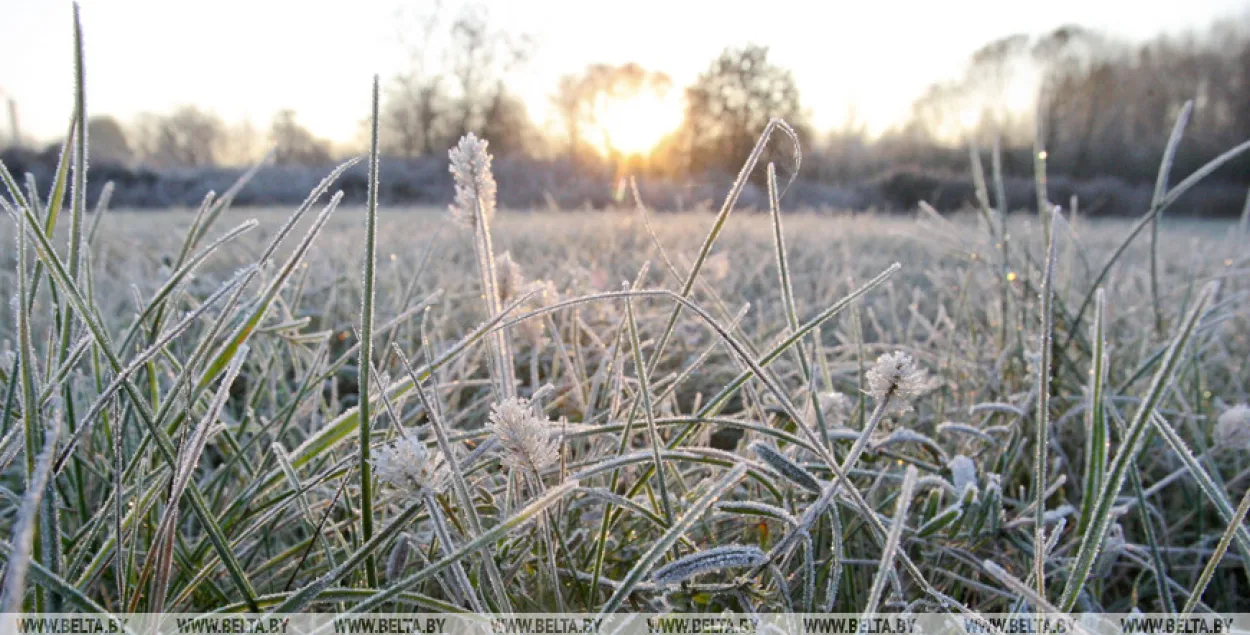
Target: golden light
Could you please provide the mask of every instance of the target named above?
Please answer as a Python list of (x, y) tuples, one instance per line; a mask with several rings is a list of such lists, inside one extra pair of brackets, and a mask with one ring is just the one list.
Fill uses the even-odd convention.
[(680, 125), (683, 117), (682, 105), (674, 90), (661, 94), (647, 89), (634, 95), (622, 98), (608, 97), (600, 100), (595, 110), (595, 128), (588, 138), (603, 154), (644, 155), (653, 150), (662, 139)]

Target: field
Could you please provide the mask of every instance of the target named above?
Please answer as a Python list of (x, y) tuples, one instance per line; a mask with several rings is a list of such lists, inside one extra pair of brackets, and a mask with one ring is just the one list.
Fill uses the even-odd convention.
[[(384, 210), (376, 216), (376, 266), (366, 268), (369, 210), (332, 208), (288, 224), (289, 210), (115, 212), (83, 218), (81, 271), (68, 275), (65, 224), (51, 238), (33, 228), (4, 255), (0, 292), (15, 301), (3, 324), (4, 441), (5, 606), (122, 612), (172, 610), (719, 611), (1034, 610), (1250, 611), (1245, 517), (1250, 479), (1250, 416), (1233, 406), (1247, 402), (1250, 318), (1246, 237), (1227, 223), (1161, 223), (1154, 253), (1148, 226), (1117, 255), (1135, 225), (1060, 215), (1050, 217), (1055, 257), (1048, 268), (1042, 218), (1027, 210), (1010, 215), (1006, 238), (995, 209), (951, 218), (735, 211), (732, 215), (502, 211), (493, 215), (484, 259), (479, 224), (467, 229), (444, 210)], [(369, 324), (372, 368), (360, 368), (362, 302)], [(360, 382), (371, 383), (368, 413), (361, 410)], [(700, 271), (688, 294), (681, 293), (695, 261)], [(485, 283), (498, 289), (498, 307), (481, 292)], [(80, 315), (62, 331), (64, 310)]]
[[(108, 212), (107, 193), (90, 202), (83, 42), (75, 9), (76, 109), (55, 176), (40, 183), (0, 166), (1, 227), (0, 292), (11, 304), (0, 327), (0, 551), (4, 565), (0, 613), (380, 612), (384, 611), (617, 613), (622, 611), (912, 613), (1250, 612), (1250, 409), (1247, 405), (1250, 253), (1246, 225), (1170, 221), (1165, 212), (1195, 183), (1250, 147), (1246, 142), (1169, 186), (1170, 167), (1188, 110), (1178, 118), (1149, 207), (1132, 223), (1091, 220), (1048, 201), (1045, 152), (1036, 153), (1037, 206), (1008, 214), (1000, 157), (993, 152), (988, 186), (974, 151), (975, 206), (964, 215), (944, 218), (923, 203), (913, 216), (818, 215), (789, 208), (772, 164), (757, 165), (773, 133), (790, 137), (798, 167), (798, 135), (780, 119), (770, 121), (716, 214), (597, 213), (501, 211), (487, 143), (468, 133), (450, 151), (451, 210), (379, 210), (379, 81), (374, 77), (367, 208), (339, 209), (342, 176), (360, 157), (335, 168), (294, 211), (231, 209), (239, 187), (208, 195), (196, 212)], [(768, 194), (764, 211), (734, 208), (749, 178), (761, 178)]]

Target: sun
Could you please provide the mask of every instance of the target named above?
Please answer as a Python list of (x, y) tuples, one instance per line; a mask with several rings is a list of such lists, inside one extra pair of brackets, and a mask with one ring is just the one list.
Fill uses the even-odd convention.
[(588, 140), (606, 155), (619, 154), (629, 156), (644, 155), (653, 150), (664, 137), (680, 126), (683, 114), (681, 101), (671, 90), (662, 92), (644, 90), (626, 97), (605, 97), (598, 102), (594, 112), (595, 127)]

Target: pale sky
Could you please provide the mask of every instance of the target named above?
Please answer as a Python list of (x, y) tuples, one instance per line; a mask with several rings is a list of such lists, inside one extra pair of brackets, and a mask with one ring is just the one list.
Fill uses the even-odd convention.
[[(1032, 1), (975, 0), (731, 1), (635, 0), (623, 3), (564, 0), (484, 1), (492, 24), (533, 36), (538, 45), (533, 60), (509, 79), (540, 124), (549, 116), (548, 97), (560, 75), (578, 71), (591, 63), (634, 63), (670, 74), (678, 88), (693, 80), (725, 47), (756, 43), (771, 47), (770, 60), (793, 70), (806, 108), (819, 129), (841, 124), (852, 106), (871, 129), (879, 130), (898, 120), (929, 83), (959, 74), (968, 55), (989, 40), (1017, 32), (1039, 34), (1064, 24), (1077, 23), (1132, 40), (1208, 26), (1215, 18), (1249, 16), (1247, 0), (1060, 0)], [(212, 110), (228, 122), (249, 118), (263, 131), (276, 110), (291, 107), (316, 135), (341, 143), (353, 141), (367, 111), (371, 74), (390, 75), (406, 63), (397, 28), (396, 9), (430, 5), (389, 0), (211, 0), (82, 0), (90, 113), (110, 113), (127, 122), (140, 111), (163, 112), (185, 103)], [(63, 135), (72, 105), (71, 4), (63, 0), (0, 0), (0, 94), (18, 102), (24, 137), (46, 140)], [(454, 16), (459, 4), (446, 0), (445, 9)]]

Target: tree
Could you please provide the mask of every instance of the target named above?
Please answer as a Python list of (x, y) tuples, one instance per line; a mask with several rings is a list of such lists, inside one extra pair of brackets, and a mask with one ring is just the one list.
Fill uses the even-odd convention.
[(514, 139), (492, 138), (485, 131), (503, 132), (508, 125), (531, 126), (528, 116), (517, 118), (519, 100), (508, 92), (503, 78), (528, 61), (533, 49), (532, 41), (526, 36), (516, 37), (491, 25), (485, 7), (472, 5), (465, 8), (452, 24), (450, 44), (446, 54), (446, 62), (454, 79), (458, 98), (450, 105), (447, 118), (449, 131), (453, 140), (471, 131), (480, 134), (492, 143), (492, 150), (500, 154), (525, 150), (525, 146), (509, 143), (530, 136), (527, 131), (508, 134)]
[(384, 151), (404, 157), (411, 158), (434, 152), (442, 142), (441, 126), (443, 122), (446, 99), (440, 77), (426, 77), (416, 71), (408, 71), (394, 77), (385, 103), (382, 108), (380, 125), (384, 126), (386, 143)]
[(225, 127), (220, 118), (213, 114), (189, 105), (180, 107), (167, 116), (148, 113), (139, 116), (135, 128), (136, 144), (144, 161), (159, 167), (200, 167), (216, 165), (225, 135)]
[(224, 139), (220, 145), (221, 149), (218, 156), (218, 160), (227, 165), (249, 165), (262, 159), (269, 150), (267, 141), (249, 118), (245, 118), (229, 125), (224, 133)]
[(398, 38), (408, 53), (408, 66), (392, 78), (387, 87), (380, 113), (380, 125), (383, 129), (383, 152), (409, 158), (431, 153), (440, 149), (446, 139), (444, 131), (448, 100), (444, 80), (432, 63), (433, 44), (440, 22), (439, 2), (435, 2), (433, 11), (427, 14), (412, 15), (401, 13), (395, 17), (399, 26)]
[(733, 171), (750, 152), (759, 136), (771, 118), (777, 117), (785, 120), (798, 131), (802, 142), (808, 135), (800, 100), (799, 91), (790, 71), (768, 62), (768, 47), (751, 45), (741, 49), (726, 49), (687, 90), (687, 103), (684, 130), (688, 139), (690, 167), (694, 169), (718, 168)]
[(90, 117), (87, 124), (89, 144), (89, 152), (92, 162), (106, 164), (127, 164), (133, 159), (133, 153), (124, 131), (119, 123), (115, 118), (106, 115)]
[(270, 131), (270, 139), (273, 146), (274, 162), (279, 164), (318, 165), (329, 163), (330, 155), (327, 144), (323, 141), (315, 138), (308, 130), (296, 122), (294, 110), (285, 109), (275, 115)]
[(605, 100), (626, 99), (647, 90), (662, 92), (671, 87), (671, 79), (662, 72), (648, 71), (635, 63), (619, 65), (597, 64), (589, 66), (581, 73), (562, 77), (551, 100), (558, 113), (568, 141), (567, 151), (570, 157), (575, 159), (590, 135), (595, 134), (599, 108)]
[(396, 18), (405, 25), (399, 37), (409, 54), (408, 67), (390, 80), (380, 115), (386, 152), (408, 157), (439, 153), (465, 133), (474, 132), (487, 137), (495, 154), (526, 151), (537, 134), (519, 99), (507, 90), (504, 77), (528, 59), (532, 46), (528, 38), (516, 37), (491, 25), (484, 7), (468, 5), (448, 24), (444, 21), (439, 3), (428, 13)]

